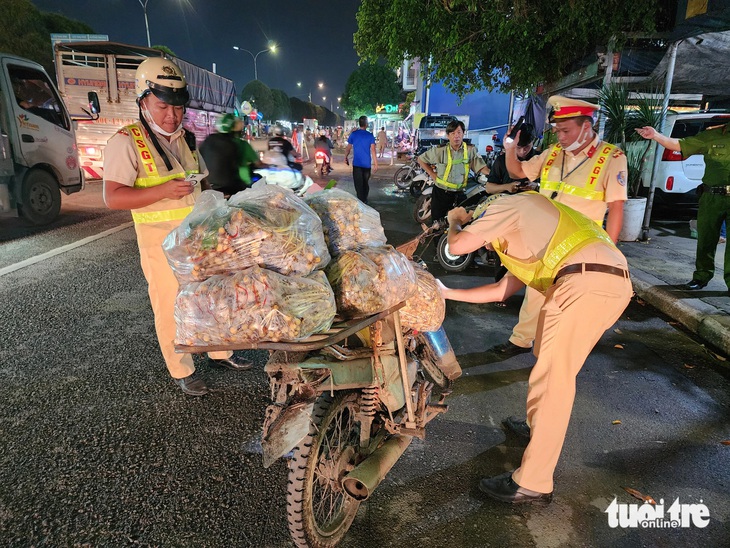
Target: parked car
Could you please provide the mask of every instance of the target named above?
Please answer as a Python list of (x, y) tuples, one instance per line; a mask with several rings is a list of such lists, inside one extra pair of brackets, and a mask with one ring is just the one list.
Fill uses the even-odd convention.
[[(681, 154), (657, 145), (657, 154), (661, 154), (661, 159), (654, 177), (656, 187), (655, 198), (655, 204), (670, 206), (696, 206), (699, 200), (695, 190), (701, 182), (705, 167), (703, 155), (695, 155), (683, 160)], [(672, 112), (667, 115), (665, 131), (670, 137), (680, 139), (696, 135), (701, 131), (730, 122), (730, 112), (708, 112), (678, 113)], [(648, 193), (651, 162), (647, 162), (643, 179), (643, 189), (644, 194)]]

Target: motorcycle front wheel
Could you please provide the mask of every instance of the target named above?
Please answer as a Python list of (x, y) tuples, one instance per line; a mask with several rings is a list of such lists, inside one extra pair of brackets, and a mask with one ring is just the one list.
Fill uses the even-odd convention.
[(412, 179), (409, 189), (410, 194), (415, 198), (418, 198), (422, 193), (426, 185), (425, 181), (421, 180), (416, 181)]
[(357, 392), (337, 392), (334, 397), (324, 392), (315, 403), (309, 432), (294, 450), (289, 466), (287, 497), (288, 526), (293, 540), (298, 547), (334, 547), (343, 539), (356, 515), (360, 502), (349, 496), (343, 489), (342, 480), (362, 459), (359, 449), (360, 435), (360, 425), (355, 420), (357, 404)]
[(436, 255), (439, 264), (448, 272), (460, 272), (466, 269), (471, 263), (474, 257), (474, 252), (469, 253), (462, 255), (457, 255), (450, 253), (447, 234), (443, 234), (438, 241)]
[(413, 217), (416, 222), (420, 224), (425, 224), (429, 225), (431, 222), (431, 194), (427, 195), (420, 195), (415, 204), (413, 212)]

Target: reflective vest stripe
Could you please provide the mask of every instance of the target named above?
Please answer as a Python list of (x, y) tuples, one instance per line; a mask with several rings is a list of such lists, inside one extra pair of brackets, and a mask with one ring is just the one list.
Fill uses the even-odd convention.
[(601, 190), (595, 190), (603, 169), (607, 165), (609, 157), (617, 147), (607, 143), (600, 143), (601, 148), (592, 167), (587, 184), (583, 187), (574, 186), (562, 181), (552, 181), (547, 178), (550, 170), (561, 150), (560, 144), (554, 146), (542, 170), (540, 188), (540, 193), (550, 198), (553, 192), (570, 195), (589, 200), (605, 201), (605, 191)]
[(463, 158), (459, 163), (464, 163), (464, 176), (462, 184), (453, 183), (448, 180), (453, 163), (452, 159), (451, 146), (447, 144), (447, 164), (442, 178), (436, 178), (436, 186), (449, 190), (458, 190), (465, 187), (467, 185), (469, 169), (468, 167), (469, 163), (467, 146), (466, 143), (462, 143)]
[(186, 207), (177, 209), (151, 212), (146, 212), (140, 213), (132, 212), (132, 216), (135, 223), (141, 224), (171, 221), (184, 219), (193, 209), (193, 206)]

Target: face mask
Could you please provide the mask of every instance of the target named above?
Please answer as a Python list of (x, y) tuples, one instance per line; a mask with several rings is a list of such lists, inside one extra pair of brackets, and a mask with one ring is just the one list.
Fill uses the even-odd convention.
[(591, 134), (586, 134), (584, 137), (585, 130), (585, 126), (582, 127), (581, 132), (576, 140), (571, 144), (563, 148), (566, 151), (571, 152), (576, 150), (583, 146), (588, 140)]
[(167, 137), (171, 137), (173, 135), (181, 129), (183, 125), (181, 121), (178, 127), (174, 131), (170, 132), (166, 131), (159, 126), (153, 119), (146, 107), (142, 106), (141, 111), (145, 119), (149, 124), (151, 129), (160, 134)]

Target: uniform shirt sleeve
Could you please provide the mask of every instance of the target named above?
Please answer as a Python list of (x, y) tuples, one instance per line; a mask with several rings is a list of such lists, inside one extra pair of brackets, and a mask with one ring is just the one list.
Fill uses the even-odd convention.
[(131, 137), (122, 133), (117, 133), (109, 139), (104, 150), (104, 181), (111, 181), (128, 186), (133, 187), (137, 177), (138, 159)]
[(488, 207), (488, 212), (462, 230), (474, 234), (482, 239), (485, 243), (489, 243), (498, 239), (507, 234), (513, 233), (518, 229), (519, 217), (515, 212), (513, 207), (505, 207), (503, 204), (495, 203)]
[(472, 146), (467, 149), (468, 150), (470, 167), (473, 172), (477, 173), (486, 166), (486, 164), (481, 156), (478, 152), (476, 147)]
[(703, 131), (694, 136), (684, 138), (679, 140), (682, 156), (685, 159), (696, 154), (706, 154), (708, 150), (708, 145), (707, 138), (713, 132), (711, 131)]
[(543, 163), (546, 161), (552, 147), (549, 147), (538, 155), (536, 155), (529, 159), (521, 162), (521, 166), (528, 180), (533, 181), (539, 178), (541, 174)]
[(617, 156), (613, 156), (605, 169), (607, 170), (605, 180), (605, 196), (604, 201), (607, 203), (618, 201), (626, 201), (628, 197), (628, 176), (627, 159), (625, 154), (617, 148), (614, 154), (621, 153)]
[(418, 157), (423, 161), (428, 164), (435, 165), (439, 163), (439, 158), (438, 151), (440, 147), (432, 147)]

